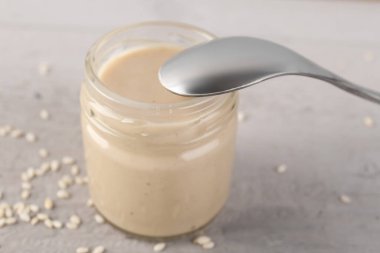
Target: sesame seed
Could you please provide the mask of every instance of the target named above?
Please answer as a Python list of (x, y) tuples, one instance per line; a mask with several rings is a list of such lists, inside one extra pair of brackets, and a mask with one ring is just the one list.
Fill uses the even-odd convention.
[(26, 132), (25, 138), (27, 142), (32, 143), (36, 142), (37, 141), (37, 137), (34, 133), (28, 132), (27, 134)]
[(62, 158), (62, 163), (66, 165), (73, 165), (75, 163), (75, 159), (69, 156), (66, 156)]
[(193, 241), (193, 243), (200, 245), (202, 245), (208, 243), (212, 241), (210, 237), (202, 235), (203, 236), (200, 236), (196, 237)]
[(3, 137), (9, 134), (12, 129), (12, 126), (8, 125), (7, 125), (0, 127), (0, 136)]
[(27, 173), (25, 172), (24, 171), (21, 175), (22, 182), (23, 181), (29, 181), (31, 179)]
[(6, 208), (5, 209), (5, 217), (8, 218), (12, 217), (13, 215), (13, 214), (12, 210), (8, 207)]
[(352, 200), (348, 195), (341, 195), (339, 198), (340, 201), (345, 204), (349, 204), (353, 201)]
[(0, 228), (4, 227), (6, 224), (5, 219), (1, 218), (0, 219)]
[(10, 132), (10, 137), (13, 138), (18, 138), (22, 137), (24, 133), (23, 132), (23, 131), (19, 129), (15, 129)]
[(21, 188), (24, 190), (31, 190), (32, 186), (30, 182), (24, 181), (21, 183)]
[(83, 185), (84, 183), (83, 178), (82, 178), (78, 176), (74, 178), (76, 184), (79, 185)]
[(23, 200), (29, 199), (31, 195), (30, 191), (26, 190), (24, 190), (20, 193), (22, 194), (20, 195)]
[(34, 168), (30, 167), (29, 167), (26, 172), (29, 178), (32, 179), (36, 176)]
[(211, 249), (215, 247), (215, 243), (211, 241), (207, 243), (206, 243), (202, 245), (201, 245), (203, 249)]
[(46, 109), (42, 109), (39, 114), (40, 118), (44, 120), (48, 120), (50, 118), (50, 114)]
[(22, 202), (18, 202), (13, 205), (13, 209), (17, 212), (20, 212), (25, 209), (25, 204)]
[(104, 219), (101, 215), (97, 214), (93, 216), (95, 217), (94, 218), (97, 223), (102, 224), (106, 221)]
[(75, 224), (71, 222), (67, 222), (65, 225), (66, 228), (73, 230), (73, 229), (77, 229), (78, 228), (78, 224)]
[(47, 214), (43, 213), (39, 213), (35, 216), (39, 219), (37, 220), (43, 221), (49, 219), (49, 216)]
[(30, 223), (31, 225), (35, 225), (40, 221), (38, 217), (35, 217), (31, 219)]
[(66, 199), (70, 198), (71, 194), (70, 196), (70, 193), (65, 190), (62, 190), (62, 189), (57, 192), (57, 197), (61, 199)]
[(45, 62), (40, 62), (38, 65), (38, 73), (42, 76), (46, 76), (51, 71), (51, 67), (49, 63)]
[(88, 253), (89, 252), (89, 248), (85, 247), (79, 247), (76, 249), (76, 253)]
[(5, 219), (5, 224), (9, 225), (13, 225), (13, 224), (17, 223), (17, 219), (14, 217), (10, 217)]
[(46, 198), (44, 201), (44, 207), (45, 209), (50, 210), (54, 208), (54, 203), (50, 198)]
[(166, 244), (163, 242), (159, 243), (158, 243), (154, 245), (153, 250), (155, 252), (159, 252), (163, 251), (166, 247)]
[(287, 170), (287, 165), (283, 164), (280, 165), (276, 167), (276, 172), (280, 174), (283, 173), (285, 173)]
[(57, 182), (59, 188), (62, 189), (67, 189), (67, 185), (63, 180), (59, 180), (58, 183)]
[(92, 251), (92, 253), (104, 253), (105, 251), (105, 250), (104, 246), (99, 246), (95, 247)]
[(26, 212), (22, 212), (19, 216), (20, 220), (21, 220), (25, 222), (30, 222), (31, 218), (29, 214)]
[(77, 176), (78, 175), (80, 171), (79, 170), (79, 166), (77, 165), (73, 165), (71, 168), (71, 174), (75, 176)]
[(69, 219), (70, 222), (77, 225), (81, 224), (81, 220), (80, 217), (74, 214), (75, 215), (71, 215)]
[(54, 229), (53, 221), (49, 219), (45, 219), (47, 220), (44, 220), (44, 225), (47, 227), (52, 229), (53, 227)]
[(60, 167), (60, 162), (57, 160), (53, 160), (52, 162), (51, 160), (50, 166), (52, 171), (58, 171)]
[(88, 207), (92, 207), (94, 204), (92, 199), (88, 199), (86, 202), (86, 204)]
[(61, 179), (65, 184), (69, 186), (70, 185), (72, 185), (74, 181), (73, 181), (72, 177), (68, 175), (64, 175)]
[(89, 182), (89, 178), (87, 176), (82, 178), (84, 183), (88, 184), (87, 183)]
[(58, 229), (62, 228), (63, 225), (61, 221), (57, 220), (53, 220), (52, 223), (54, 228)]
[(375, 123), (372, 117), (368, 116), (367, 116), (363, 118), (363, 122), (366, 127), (370, 128), (374, 127)]
[(39, 149), (38, 153), (41, 158), (45, 158), (48, 157), (49, 153), (47, 149), (43, 148), (42, 148), (40, 149)]
[(5, 213), (4, 209), (0, 208), (0, 219), (3, 218), (4, 218), (5, 214)]
[(34, 212), (32, 213), (37, 213), (39, 210), (39, 206), (34, 204), (30, 204), (32, 205), (29, 205), (30, 211)]

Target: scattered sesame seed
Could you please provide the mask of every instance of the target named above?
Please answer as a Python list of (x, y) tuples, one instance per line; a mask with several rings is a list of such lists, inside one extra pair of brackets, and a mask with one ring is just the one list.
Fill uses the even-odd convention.
[(31, 192), (28, 190), (24, 190), (20, 193), (22, 194), (20, 195), (23, 200), (29, 199), (31, 195)]
[(45, 219), (47, 220), (44, 220), (44, 225), (47, 227), (52, 229), (53, 227), (54, 229), (53, 221), (49, 219)]
[(0, 228), (4, 227), (6, 224), (5, 219), (1, 218), (0, 219)]
[(21, 175), (22, 182), (23, 181), (29, 181), (31, 179), (27, 173), (25, 172), (24, 171)]
[(283, 164), (280, 165), (276, 167), (276, 172), (280, 174), (283, 173), (285, 173), (287, 170), (287, 165)]
[(94, 204), (92, 199), (88, 199), (86, 202), (86, 204), (88, 207), (92, 207)]
[(24, 181), (22, 181), (21, 186), (22, 189), (25, 190), (31, 190), (32, 186), (30, 182)]
[(193, 243), (200, 245), (202, 245), (208, 243), (212, 241), (210, 237), (203, 235), (201, 236), (196, 237), (193, 241)]
[(163, 251), (166, 247), (166, 244), (164, 242), (160, 242), (160, 243), (155, 244), (153, 248), (154, 253), (155, 252), (159, 252)]
[(58, 183), (57, 182), (59, 188), (62, 189), (67, 189), (68, 186), (67, 185), (63, 180), (59, 180)]
[(49, 216), (47, 214), (43, 213), (39, 213), (35, 216), (41, 221), (43, 221), (49, 219)]
[(70, 198), (71, 194), (70, 196), (70, 193), (65, 190), (62, 189), (57, 192), (57, 197), (61, 199), (66, 199)]
[(43, 148), (42, 148), (40, 149), (39, 149), (38, 153), (41, 158), (45, 158), (48, 157), (49, 153), (47, 149)]
[(78, 227), (78, 225), (71, 222), (67, 222), (65, 225), (66, 228), (73, 230), (73, 229), (77, 229)]
[(22, 212), (19, 216), (20, 220), (26, 222), (30, 222), (31, 219), (30, 215), (26, 212)]
[(353, 201), (352, 200), (348, 195), (341, 195), (339, 198), (340, 201), (345, 204), (349, 204)]
[(105, 251), (105, 250), (104, 246), (99, 246), (95, 247), (92, 251), (92, 253), (104, 253)]
[(38, 73), (42, 76), (46, 76), (51, 71), (51, 67), (49, 63), (45, 62), (40, 62), (38, 65)]
[(79, 247), (76, 249), (76, 253), (88, 253), (89, 252), (89, 248), (85, 247)]
[(75, 183), (78, 185), (83, 185), (84, 183), (83, 178), (82, 178), (78, 176), (74, 178)]
[(372, 117), (368, 116), (367, 116), (363, 118), (363, 122), (366, 127), (370, 128), (374, 127), (375, 123)]
[(37, 213), (39, 210), (39, 206), (34, 204), (30, 204), (32, 205), (29, 205), (30, 211), (34, 212), (32, 213)]
[(5, 224), (9, 225), (13, 225), (13, 224), (17, 223), (17, 219), (14, 217), (10, 217), (5, 219)]
[(65, 175), (61, 178), (61, 182), (62, 181), (68, 186), (72, 185), (74, 182), (71, 176), (69, 175)]
[(71, 215), (69, 219), (70, 222), (74, 224), (79, 225), (81, 224), (81, 220), (80, 217), (74, 214), (75, 215)]
[(36, 176), (34, 168), (30, 167), (29, 167), (26, 172), (29, 178), (32, 179)]
[(13, 212), (12, 211), (8, 206), (5, 210), (5, 217), (8, 218), (12, 217), (13, 216)]
[(59, 229), (63, 227), (63, 225), (61, 221), (57, 220), (53, 220), (52, 223), (54, 228)]
[(78, 175), (80, 171), (79, 170), (79, 166), (77, 165), (73, 165), (71, 168), (71, 174), (75, 176), (77, 176)]
[(46, 198), (44, 201), (44, 208), (48, 210), (50, 210), (54, 208), (54, 204), (53, 200), (49, 199), (51, 198)]
[(13, 138), (18, 138), (22, 137), (24, 133), (23, 132), (23, 131), (19, 129), (15, 129), (10, 132), (10, 137)]
[(35, 217), (31, 219), (30, 223), (31, 225), (35, 225), (40, 221), (38, 217)]
[(206, 243), (202, 245), (201, 245), (203, 249), (211, 249), (215, 247), (215, 243), (211, 241), (207, 243)]
[(0, 127), (0, 136), (3, 137), (7, 135), (11, 132), (12, 128), (13, 127), (9, 125), (5, 125), (5, 126)]
[(28, 132), (27, 134), (26, 132), (25, 138), (27, 142), (32, 143), (36, 142), (37, 141), (37, 137), (34, 133)]
[(52, 171), (58, 171), (60, 167), (60, 162), (57, 160), (53, 160), (52, 162), (51, 160), (50, 166)]
[(62, 158), (62, 163), (66, 165), (73, 165), (75, 163), (75, 159), (69, 156), (66, 156)]
[(42, 109), (39, 114), (40, 118), (44, 120), (48, 120), (50, 118), (50, 114), (46, 109)]
[(99, 214), (95, 214), (94, 217), (95, 221), (100, 224), (103, 224), (105, 222), (104, 218), (100, 215)]

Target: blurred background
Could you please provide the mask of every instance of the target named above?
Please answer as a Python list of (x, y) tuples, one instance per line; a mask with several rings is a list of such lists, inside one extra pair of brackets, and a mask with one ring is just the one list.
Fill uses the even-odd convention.
[[(239, 126), (236, 166), (231, 196), (224, 210), (207, 230), (218, 245), (212, 252), (316, 252), (378, 252), (380, 245), (380, 107), (351, 95), (319, 81), (300, 77), (284, 77), (266, 82), (241, 92), (240, 109), (245, 118)], [(79, 120), (79, 92), (84, 73), (84, 58), (89, 47), (103, 34), (121, 26), (149, 20), (166, 20), (183, 22), (198, 26), (219, 36), (246, 35), (272, 40), (287, 46), (348, 79), (370, 88), (380, 90), (380, 1), (306, 0), (193, 0), (189, 1), (171, 0), (88, 0), (44, 1), (0, 0), (0, 124), (10, 124), (37, 132), (43, 144), (54, 154), (72, 154), (83, 164)], [(73, 252), (74, 245), (102, 242), (112, 252), (152, 252), (151, 244), (127, 238), (123, 234), (109, 226), (102, 228), (91, 226), (75, 232), (65, 231), (46, 231), (42, 228), (17, 226), (0, 230), (0, 252)], [(21, 145), (9, 139), (0, 141), (0, 187), (8, 190), (10, 199), (19, 192), (14, 183), (19, 181), (19, 175), (29, 164), (37, 162), (36, 153), (24, 152)], [(203, 252), (184, 238), (171, 243), (166, 252)], [(48, 109), (53, 116), (49, 125), (37, 119), (42, 108)], [(87, 213), (80, 205), (86, 198), (86, 192), (73, 202), (75, 211)], [(40, 63), (47, 63), (50, 70), (46, 76), (39, 73)], [(273, 169), (280, 164), (287, 164), (288, 170), (280, 175)], [(340, 203), (339, 198), (344, 193), (353, 200), (350, 204)], [(364, 122), (369, 116), (374, 123), (371, 128)]]

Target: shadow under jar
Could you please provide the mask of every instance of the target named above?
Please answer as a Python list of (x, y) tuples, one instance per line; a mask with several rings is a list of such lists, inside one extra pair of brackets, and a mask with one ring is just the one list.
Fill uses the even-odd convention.
[[(89, 178), (90, 194), (98, 211), (112, 224), (128, 232), (149, 237), (170, 237), (197, 230), (212, 220), (223, 206), (228, 196), (234, 157), (236, 124), (237, 94), (231, 93), (212, 97), (196, 98), (185, 98), (169, 93), (178, 99), (160, 101), (146, 102), (161, 94), (153, 89), (165, 89), (161, 87), (150, 87), (145, 78), (132, 82), (143, 93), (141, 99), (128, 95), (128, 87), (119, 93), (108, 84), (104, 69), (121, 56), (156, 48), (174, 48), (181, 49), (213, 39), (212, 35), (199, 29), (186, 25), (167, 22), (152, 22), (134, 25), (116, 30), (102, 37), (90, 50), (86, 59), (85, 80), (82, 85), (81, 94), (81, 119), (86, 165)], [(147, 65), (146, 72), (142, 71), (140, 76), (148, 76), (151, 70)]]

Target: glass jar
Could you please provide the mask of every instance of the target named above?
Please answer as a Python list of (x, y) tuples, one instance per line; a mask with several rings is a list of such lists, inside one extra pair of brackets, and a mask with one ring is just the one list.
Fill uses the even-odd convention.
[(112, 224), (128, 232), (149, 237), (167, 237), (187, 233), (201, 228), (213, 219), (223, 206), (228, 196), (231, 172), (233, 166), (236, 124), (237, 94), (233, 93), (210, 97), (193, 98), (171, 104), (152, 104), (134, 101), (114, 93), (103, 84), (99, 77), (99, 70), (106, 62), (125, 51), (152, 44), (162, 43), (180, 46), (184, 48), (213, 39), (212, 35), (199, 29), (186, 25), (167, 22), (151, 22), (130, 26), (116, 30), (102, 37), (90, 50), (86, 58), (85, 77), (81, 91), (81, 119), (85, 158), (89, 181), (90, 194), (98, 211)]

